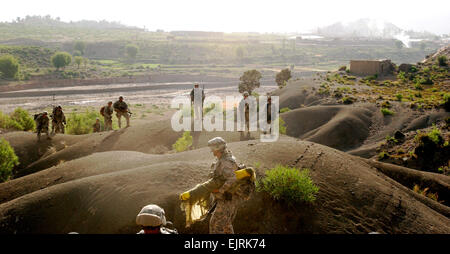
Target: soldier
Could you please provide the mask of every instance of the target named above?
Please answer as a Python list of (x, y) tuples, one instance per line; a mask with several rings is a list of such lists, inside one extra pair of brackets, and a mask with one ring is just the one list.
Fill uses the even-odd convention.
[(109, 101), (107, 105), (102, 107), (100, 111), (100, 114), (104, 117), (105, 129), (107, 131), (112, 130), (112, 116), (114, 111), (112, 105), (112, 101)]
[(118, 119), (118, 124), (120, 129), (121, 127), (121, 116), (124, 116), (128, 125), (125, 127), (130, 127), (129, 120), (130, 116), (130, 112), (129, 111), (128, 106), (123, 100), (123, 96), (120, 96), (118, 101), (116, 101), (113, 105), (114, 111), (116, 111), (116, 115)]
[[(212, 234), (234, 234), (232, 223), (235, 217), (238, 206), (243, 200), (248, 200), (255, 187), (255, 177), (254, 170), (249, 168), (240, 170), (235, 158), (227, 148), (225, 140), (219, 136), (208, 141), (208, 144), (213, 154), (217, 159), (212, 165), (213, 175), (211, 179), (204, 183), (197, 186), (193, 189), (180, 195), (180, 199), (184, 201), (194, 198), (196, 192), (202, 189), (206, 189), (211, 190), (215, 203), (209, 225), (209, 232)], [(249, 179), (244, 179), (245, 176)]]
[(99, 132), (101, 131), (101, 127), (100, 120), (99, 118), (96, 118), (96, 121), (93, 125), (93, 131), (94, 133)]
[(136, 221), (137, 225), (141, 226), (142, 230), (136, 234), (178, 234), (177, 229), (171, 229), (164, 227), (167, 225), (173, 223), (166, 221), (164, 209), (154, 204), (150, 204), (142, 208), (138, 215), (137, 214)]
[(51, 116), (52, 120), (52, 130), (51, 134), (53, 135), (56, 133), (63, 133), (64, 135), (65, 131), (66, 119), (62, 109), (61, 105), (58, 105), (58, 106), (54, 108)]
[[(250, 104), (250, 99), (248, 98), (249, 94), (249, 93), (245, 91), (243, 94), (243, 98), (240, 103), (240, 108), (244, 107), (245, 125), (245, 126), (247, 130), (247, 138), (250, 138), (250, 130), (249, 132), (250, 124), (249, 118)], [(241, 131), (241, 140), (242, 140), (244, 135), (244, 131)]]
[(199, 88), (199, 84), (197, 83), (196, 83), (190, 93), (191, 103), (194, 107), (194, 115), (196, 119), (202, 119), (203, 117), (203, 103), (205, 99), (205, 94), (203, 89), (201, 88)]
[(271, 123), (271, 118), (272, 120), (271, 113), (272, 105), (271, 100), (271, 96), (268, 96), (266, 108), (267, 119), (267, 123), (268, 125), (267, 129), (262, 132), (265, 134), (267, 133), (267, 130), (270, 134), (272, 132)]
[(49, 134), (49, 123), (48, 112), (46, 111), (42, 112), (44, 113), (36, 114), (34, 119), (35, 119), (36, 124), (37, 134), (38, 141), (40, 141), (41, 132), (45, 132), (47, 136), (47, 140), (48, 138), (50, 140), (51, 138)]

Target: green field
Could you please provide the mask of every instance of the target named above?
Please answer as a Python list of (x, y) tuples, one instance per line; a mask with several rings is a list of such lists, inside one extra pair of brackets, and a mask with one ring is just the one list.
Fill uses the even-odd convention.
[[(398, 48), (394, 39), (363, 39), (353, 40), (335, 39), (324, 41), (301, 40), (291, 39), (285, 35), (279, 34), (234, 33), (182, 32), (147, 31), (141, 28), (129, 27), (115, 23), (107, 22), (84, 21), (67, 23), (49, 17), (30, 16), (26, 18), (7, 23), (0, 23), (0, 55), (10, 54), (17, 58), (20, 64), (19, 80), (28, 80), (40, 75), (45, 78), (78, 79), (145, 75), (153, 73), (188, 73), (228, 76), (236, 76), (251, 68), (276, 70), (294, 65), (299, 72), (305, 69), (332, 70), (348, 63), (350, 59), (374, 59), (387, 58), (398, 64), (403, 63), (416, 63), (440, 47), (440, 42), (431, 40), (418, 44), (413, 44), (411, 48)], [(51, 55), (57, 51), (65, 51), (71, 54), (75, 53), (74, 45), (78, 40), (86, 43), (83, 55), (89, 62), (78, 67), (74, 62), (63, 70), (56, 72), (50, 61)], [(139, 49), (135, 58), (131, 59), (125, 51), (128, 44), (135, 44)]]

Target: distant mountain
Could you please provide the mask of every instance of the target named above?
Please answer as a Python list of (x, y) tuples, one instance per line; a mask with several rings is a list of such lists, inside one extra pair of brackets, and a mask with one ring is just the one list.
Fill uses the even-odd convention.
[(342, 22), (338, 22), (328, 26), (319, 28), (317, 30), (317, 34), (328, 37), (357, 37), (380, 38), (396, 38), (400, 35), (406, 35), (410, 37), (421, 38), (431, 37), (436, 35), (426, 32), (422, 32), (406, 31), (389, 22), (370, 19), (360, 19), (355, 21), (346, 23)]

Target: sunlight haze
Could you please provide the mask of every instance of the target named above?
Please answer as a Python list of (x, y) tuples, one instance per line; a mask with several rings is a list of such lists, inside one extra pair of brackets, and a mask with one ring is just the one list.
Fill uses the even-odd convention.
[(0, 21), (8, 21), (28, 15), (35, 15), (59, 17), (64, 21), (97, 20), (117, 21), (126, 25), (144, 27), (150, 30), (162, 29), (167, 31), (182, 30), (191, 30), (237, 32), (306, 32), (341, 21), (350, 21), (362, 18), (369, 18), (391, 22), (402, 29), (421, 31), (425, 30), (438, 34), (450, 33), (450, 1), (430, 0), (425, 6), (423, 1), (398, 1), (380, 0), (375, 2), (367, 1), (328, 1), (324, 0), (308, 1), (291, 1), (287, 0), (269, 1), (264, 0), (256, 1), (229, 0), (225, 1), (198, 0), (186, 1), (181, 0), (149, 1), (127, 0), (129, 1), (85, 0), (52, 1), (48, 0), (32, 1), (18, 0), (7, 3), (7, 8), (3, 6), (0, 10)]

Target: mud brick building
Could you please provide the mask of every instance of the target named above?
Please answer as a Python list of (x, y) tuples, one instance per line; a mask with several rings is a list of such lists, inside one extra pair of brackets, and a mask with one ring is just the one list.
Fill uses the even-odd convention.
[(374, 75), (376, 74), (380, 76), (384, 76), (387, 75), (392, 74), (395, 69), (395, 67), (391, 61), (386, 59), (382, 60), (351, 60), (350, 63), (350, 73), (363, 76), (366, 75)]

